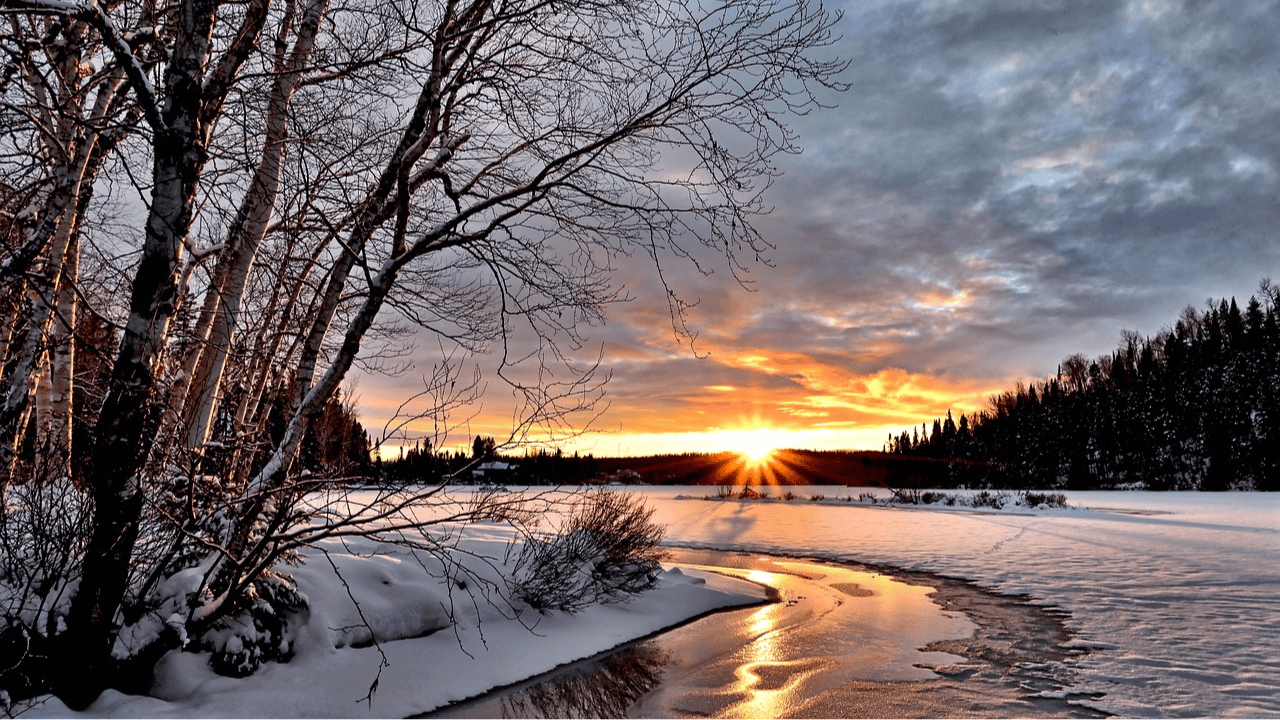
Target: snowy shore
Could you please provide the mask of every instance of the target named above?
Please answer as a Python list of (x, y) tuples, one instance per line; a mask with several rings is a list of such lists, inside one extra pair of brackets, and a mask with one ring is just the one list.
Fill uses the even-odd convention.
[[(632, 488), (655, 507), (669, 544), (876, 563), (966, 579), (997, 592), (1022, 595), (1066, 611), (1078, 645), (1092, 650), (1070, 670), (1064, 694), (1089, 695), (1088, 706), (1124, 716), (1221, 716), (1280, 717), (1280, 650), (1274, 640), (1280, 608), (1280, 496), (1250, 493), (1068, 493), (1068, 508), (900, 506), (854, 502), (858, 489), (796, 488), (795, 500), (705, 499), (707, 488)], [(202, 655), (174, 653), (160, 664), (154, 698), (107, 693), (88, 709), (88, 715), (122, 717), (364, 717), (406, 716), (518, 680), (721, 607), (760, 601), (760, 587), (714, 575), (667, 571), (658, 588), (626, 604), (595, 607), (573, 616), (524, 614), (528, 629), (500, 609), (459, 591), (451, 595), (413, 559), (381, 552), (385, 547), (329, 548), (377, 636), (406, 638), (366, 647), (348, 592), (321, 556), (295, 571), (311, 603), (311, 616), (295, 638), (295, 659), (240, 680), (214, 676)], [(508, 539), (494, 527), (469, 530), (469, 549), (499, 558)], [(70, 716), (55, 699), (34, 710), (36, 716)], [(819, 503), (807, 499), (818, 492), (829, 496)], [(379, 688), (364, 700), (375, 677)]]
[[(412, 556), (403, 548), (348, 541), (326, 547), (333, 566), (317, 551), (301, 567), (292, 569), (310, 605), (310, 615), (293, 637), (295, 655), (288, 664), (267, 663), (251, 676), (239, 679), (217, 676), (208, 666), (208, 653), (171, 653), (158, 665), (152, 697), (129, 696), (109, 690), (82, 714), (93, 717), (399, 717), (424, 712), (552, 669), (720, 608), (763, 602), (766, 590), (757, 584), (713, 574), (664, 570), (656, 588), (628, 602), (594, 606), (576, 614), (520, 612), (500, 601), (488, 603), (481, 587), (459, 588), (443, 584), (431, 557)], [(494, 578), (510, 539), (500, 526), (472, 525), (462, 546), (474, 572)], [(28, 713), (33, 717), (64, 717), (77, 715), (51, 697)], [(384, 641), (370, 645), (369, 631)]]

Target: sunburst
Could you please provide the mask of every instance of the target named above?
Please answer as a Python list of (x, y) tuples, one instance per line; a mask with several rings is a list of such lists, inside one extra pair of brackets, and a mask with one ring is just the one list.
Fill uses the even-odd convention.
[(775, 451), (779, 449), (784, 441), (784, 434), (771, 428), (753, 428), (755, 429), (728, 430), (717, 433), (717, 439), (725, 449), (737, 452), (752, 463), (762, 463), (769, 459)]

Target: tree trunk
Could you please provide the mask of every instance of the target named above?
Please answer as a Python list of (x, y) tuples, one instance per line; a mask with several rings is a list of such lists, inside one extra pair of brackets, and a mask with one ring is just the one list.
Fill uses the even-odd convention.
[(44, 400), (39, 424), (39, 441), (46, 465), (58, 476), (67, 476), (70, 472), (70, 456), (72, 445), (72, 404), (74, 388), (75, 355), (74, 336), (76, 309), (76, 289), (79, 267), (78, 229), (71, 240), (62, 269), (62, 277), (58, 285), (54, 317), (52, 321), (48, 351), (48, 374), (46, 383), (41, 384), (47, 388), (42, 394)]
[(78, 222), (78, 210), (74, 201), (79, 197), (81, 185), (93, 155), (93, 142), (89, 141), (80, 147), (71, 165), (65, 169), (57, 191), (70, 193), (69, 199), (55, 204), (60, 214), (50, 228), (46, 262), (43, 271), (34, 274), (28, 285), (28, 305), (31, 315), (26, 324), (26, 335), (11, 373), (0, 408), (0, 472), (5, 476), (0, 482), (7, 483), (12, 478), (13, 466), (42, 369), (49, 331), (57, 305), (60, 282), (63, 278), (62, 266)]
[(125, 596), (143, 505), (140, 470), (150, 451), (163, 404), (156, 402), (156, 377), (179, 293), (177, 282), (186, 234), (190, 227), (199, 176), (206, 160), (207, 130), (200, 125), (206, 70), (217, 3), (213, 0), (194, 0), (181, 5), (177, 36), (167, 74), (163, 125), (154, 129), (153, 187), (142, 256), (133, 280), (128, 317), (104, 401), (94, 431), (88, 478), (94, 502), (92, 530), (83, 560), (81, 581), (71, 602), (62, 639), (61, 659), (78, 670), (68, 674), (59, 694), (72, 707), (81, 707), (92, 701), (111, 680), (111, 652), (115, 636), (115, 616)]
[[(280, 355), (280, 348), (286, 335), (282, 332), (267, 332), (259, 336), (253, 352), (253, 362), (247, 374), (247, 388), (236, 409), (235, 426), (244, 430), (248, 437), (258, 437), (265, 431), (267, 422), (264, 403), (274, 383), (278, 385), (282, 382), (277, 371), (285, 366), (299, 349), (301, 339), (297, 337), (284, 353)], [(292, 276), (285, 272), (281, 273), (271, 301), (264, 316), (269, 317), (292, 318), (301, 298), (302, 291), (308, 287), (308, 281), (327, 245), (320, 243), (301, 271)], [(252, 447), (245, 447), (243, 443), (238, 443), (227, 465), (227, 485), (236, 488), (242, 487), (251, 473), (256, 453)], [(288, 295), (283, 308), (277, 310), (280, 295), (287, 291)]]
[[(20, 305), (24, 300), (31, 317), (13, 321), (15, 325), (25, 322), (26, 334), (0, 401), (0, 498), (11, 479), (17, 444), (20, 440), (45, 353), (45, 338), (55, 313), (68, 302), (74, 302), (74, 287), (68, 287), (67, 278), (74, 280), (77, 269), (68, 276), (63, 269), (64, 261), (71, 256), (78, 265), (78, 250), (68, 253), (93, 192), (93, 183), (104, 161), (107, 148), (114, 147), (121, 137), (106, 137), (91, 125), (74, 122), (72, 117), (81, 115), (83, 98), (76, 74), (80, 62), (67, 60), (61, 74), (64, 79), (64, 92), (74, 99), (60, 104), (59, 138), (64, 140), (64, 147), (49, 149), (49, 156), (57, 158), (53, 172), (55, 182), (44, 204), (42, 219), (24, 245), (24, 249), (40, 247), (45, 261), (29, 274), (25, 293), (18, 292)], [(107, 116), (124, 81), (124, 73), (117, 72), (99, 86), (89, 117), (96, 120)], [(4, 272), (16, 272), (31, 262), (19, 257), (17, 265), (6, 264)], [(63, 299), (62, 291), (71, 295)]]
[(321, 19), (327, 6), (327, 0), (313, 0), (306, 9), (293, 50), (286, 65), (283, 58), (277, 60), (278, 74), (273, 85), (267, 114), (266, 131), (259, 164), (228, 234), (227, 248), (222, 257), (227, 271), (218, 275), (223, 283), (209, 289), (216, 301), (205, 343), (201, 344), (200, 358), (193, 374), (184, 409), (186, 446), (190, 450), (199, 452), (208, 437), (226, 362), (239, 321), (241, 303), (248, 278), (262, 241), (266, 235), (280, 187), (280, 176), (288, 133), (289, 108), (302, 71), (308, 66)]

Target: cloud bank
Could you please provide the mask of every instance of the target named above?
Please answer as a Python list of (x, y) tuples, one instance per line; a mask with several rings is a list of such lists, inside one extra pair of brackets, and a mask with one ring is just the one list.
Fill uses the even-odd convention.
[[(1124, 328), (1154, 335), (1186, 306), (1219, 296), (1246, 297), (1280, 266), (1276, 229), (1280, 211), (1280, 8), (1276, 2), (1212, 2), (1068, 0), (978, 1), (845, 2), (836, 53), (850, 61), (847, 93), (825, 99), (838, 106), (796, 120), (805, 153), (781, 163), (784, 174), (767, 197), (775, 208), (758, 226), (776, 249), (743, 290), (723, 268), (708, 278), (677, 269), (671, 278), (697, 306), (689, 314), (699, 356), (674, 340), (663, 295), (643, 266), (619, 268), (634, 301), (614, 307), (606, 325), (591, 332), (614, 375), (609, 387), (610, 408), (596, 425), (613, 433), (581, 446), (604, 454), (623, 444), (615, 435), (678, 436), (761, 425), (791, 430), (800, 446), (878, 447), (883, 429), (908, 427), (948, 411), (971, 411), (1014, 381), (1050, 374), (1067, 354), (1108, 352)], [(510, 425), (510, 411), (496, 395), (474, 419), (474, 427), (496, 435)], [(382, 392), (382, 380), (365, 380), (364, 402)], [(655, 451), (650, 437), (631, 452)]]

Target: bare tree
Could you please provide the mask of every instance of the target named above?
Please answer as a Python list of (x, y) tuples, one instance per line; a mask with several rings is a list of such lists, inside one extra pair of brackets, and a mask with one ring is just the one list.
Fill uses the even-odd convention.
[[(536, 0), (316, 0), (298, 1), (14, 0), (4, 5), (5, 109), (47, 147), (51, 165), (8, 163), (1, 181), (19, 198), (29, 186), (43, 209), (8, 221), (3, 271), (6, 283), (29, 282), (43, 300), (7, 341), (3, 447), (14, 453), (27, 397), (37, 382), (67, 247), (84, 220), (83, 183), (101, 171), (134, 188), (146, 209), (140, 248), (115, 237), (130, 287), (119, 308), (93, 308), (119, 325), (118, 349), (81, 472), (92, 508), (74, 587), (48, 649), (75, 682), (50, 686), (70, 703), (85, 704), (113, 679), (113, 647), (134, 621), (168, 603), (185, 603), (187, 632), (196, 635), (242, 609), (253, 588), (263, 593), (276, 562), (318, 539), (390, 526), (399, 538), (424, 524), (407, 511), (420, 502), (443, 502), (435, 489), (366, 505), (317, 501), (336, 483), (296, 472), (302, 440), (376, 338), (407, 322), (466, 352), (498, 351), (502, 376), (521, 398), (513, 433), (565, 428), (572, 414), (595, 408), (605, 376), (569, 360), (619, 293), (611, 272), (620, 256), (647, 256), (661, 278), (667, 263), (721, 257), (736, 277), (770, 247), (750, 224), (775, 173), (774, 156), (799, 150), (784, 118), (816, 107), (815, 86), (833, 87), (842, 63), (813, 57), (831, 38), (832, 15), (802, 0), (728, 0), (714, 4)], [(64, 55), (77, 58), (58, 78), (92, 77), (100, 89), (90, 95), (66, 79), (74, 109), (46, 96), (50, 80), (29, 68), (56, 67)], [(202, 586), (185, 599), (155, 597), (163, 577), (200, 566)], [(50, 134), (33, 118), (73, 118), (74, 133)], [(236, 451), (208, 454), (219, 421)], [(668, 287), (674, 324), (682, 328), (684, 306)], [(264, 433), (270, 407), (279, 413), (278, 434)], [(463, 510), (447, 516), (462, 520), (492, 511)], [(149, 658), (157, 646), (124, 653)], [(117, 128), (140, 121), (133, 136)]]
[(124, 72), (117, 66), (97, 68), (95, 61), (103, 42), (87, 23), (65, 14), (41, 17), (12, 14), (5, 18), (8, 25), (4, 82), (3, 124), (7, 132), (3, 146), (3, 167), (12, 217), (0, 273), (7, 295), (15, 301), (14, 312), (6, 317), (6, 373), (0, 394), (0, 466), (5, 469), (0, 491), (8, 484), (17, 445), (27, 424), (42, 375), (44, 380), (42, 428), (50, 434), (48, 445), (66, 461), (70, 451), (63, 439), (69, 438), (70, 346), (74, 295), (68, 288), (76, 283), (79, 249), (75, 243), (98, 171), (113, 147), (131, 131), (121, 125), (129, 119)]

